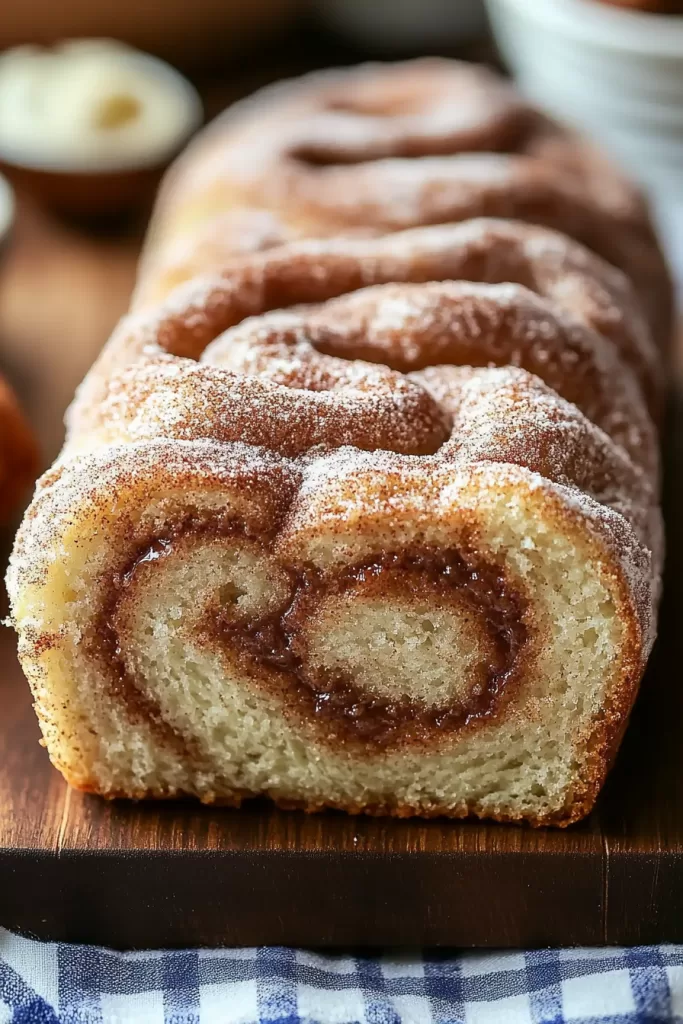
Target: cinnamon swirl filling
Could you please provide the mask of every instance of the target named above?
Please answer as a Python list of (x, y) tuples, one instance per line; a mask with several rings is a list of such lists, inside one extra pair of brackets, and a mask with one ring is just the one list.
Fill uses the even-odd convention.
[[(295, 566), (280, 562), (262, 547), (257, 556), (271, 563), (277, 599), (243, 604), (244, 586), (228, 580), (216, 590), (209, 587), (193, 624), (184, 623), (183, 632), (192, 646), (220, 657), (228, 677), (278, 703), (287, 718), (312, 730), (314, 741), (357, 746), (376, 752), (433, 741), (491, 718), (504, 706), (530, 665), (532, 632), (530, 604), (520, 585), (509, 579), (503, 567), (464, 544), (447, 549), (423, 548), (380, 553), (327, 573), (312, 565)], [(166, 717), (161, 704), (135, 666), (137, 586), (163, 585), (158, 576), (175, 559), (191, 559), (198, 545), (225, 547), (255, 548), (257, 542), (234, 520), (188, 518), (160, 536), (146, 540), (112, 577), (89, 642), (91, 652), (107, 669), (112, 699), (123, 703), (131, 717), (146, 720), (164, 740), (194, 759), (201, 757), (200, 742)], [(357, 646), (337, 644), (339, 631), (347, 628), (360, 637)], [(372, 638), (366, 645), (363, 630)]]

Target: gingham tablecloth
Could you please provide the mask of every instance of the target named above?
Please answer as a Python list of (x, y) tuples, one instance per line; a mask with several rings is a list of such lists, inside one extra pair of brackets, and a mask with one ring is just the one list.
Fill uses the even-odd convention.
[(683, 1021), (683, 946), (519, 952), (384, 955), (370, 958), (281, 948), (119, 953), (102, 948), (41, 943), (20, 938), (0, 929), (0, 1024), (212, 1024), (566, 1024), (656, 1024)]

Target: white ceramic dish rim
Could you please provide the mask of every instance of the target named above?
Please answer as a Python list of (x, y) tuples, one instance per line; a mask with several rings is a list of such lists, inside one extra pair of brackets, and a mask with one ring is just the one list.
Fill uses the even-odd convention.
[(28, 156), (17, 149), (3, 147), (0, 139), (0, 161), (9, 166), (48, 173), (102, 175), (137, 171), (163, 165), (203, 123), (203, 106), (198, 92), (185, 76), (165, 61), (141, 51), (134, 51), (121, 58), (138, 64), (143, 62), (161, 78), (165, 78), (178, 95), (182, 95), (187, 106), (188, 116), (182, 132), (166, 152), (153, 152), (148, 158), (140, 157), (133, 159), (123, 153), (120, 159), (114, 159), (111, 155), (99, 160), (95, 158), (88, 160), (70, 160), (50, 159), (49, 155), (42, 157)]
[(15, 203), (14, 192), (9, 182), (4, 175), (0, 174), (0, 245), (4, 241), (12, 227), (15, 215)]
[(559, 31), (572, 35), (595, 48), (608, 48), (618, 52), (626, 50), (635, 54), (670, 57), (683, 63), (683, 15), (665, 15), (619, 8), (596, 0), (488, 0), (491, 7), (496, 6), (514, 8), (528, 19), (548, 25)]

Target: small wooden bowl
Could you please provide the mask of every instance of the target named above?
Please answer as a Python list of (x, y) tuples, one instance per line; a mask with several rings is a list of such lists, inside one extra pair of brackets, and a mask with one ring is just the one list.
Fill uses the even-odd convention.
[(177, 152), (183, 147), (181, 143), (162, 160), (152, 165), (112, 170), (71, 170), (25, 165), (10, 160), (0, 153), (0, 169), (19, 192), (33, 197), (43, 205), (61, 216), (81, 218), (107, 218), (125, 215), (147, 204), (152, 200), (163, 172)]

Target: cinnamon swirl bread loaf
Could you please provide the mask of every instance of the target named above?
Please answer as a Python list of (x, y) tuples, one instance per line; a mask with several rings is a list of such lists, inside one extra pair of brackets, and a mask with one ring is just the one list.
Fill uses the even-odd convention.
[(668, 345), (671, 332), (671, 285), (642, 197), (598, 152), (526, 104), (508, 83), (483, 67), (433, 59), (318, 73), (267, 88), (218, 119), (182, 156), (162, 187), (135, 300), (140, 306), (161, 299), (175, 284), (202, 271), (220, 268), (229, 256), (303, 237), (373, 234), (482, 216), (510, 217), (550, 227), (570, 235), (628, 274), (636, 286), (658, 341)]
[(662, 555), (657, 438), (650, 413), (661, 400), (660, 366), (647, 322), (626, 276), (575, 241), (546, 228), (506, 220), (480, 219), (371, 237), (296, 241), (233, 258), (220, 272), (185, 282), (163, 300), (123, 319), (69, 410), (66, 450), (41, 483), (17, 539), (8, 579), (22, 659), (51, 759), (74, 786), (108, 796), (165, 797), (183, 794), (230, 804), (265, 794), (282, 806), (402, 815), (476, 816), (563, 826), (589, 812), (618, 746), (653, 639)]

